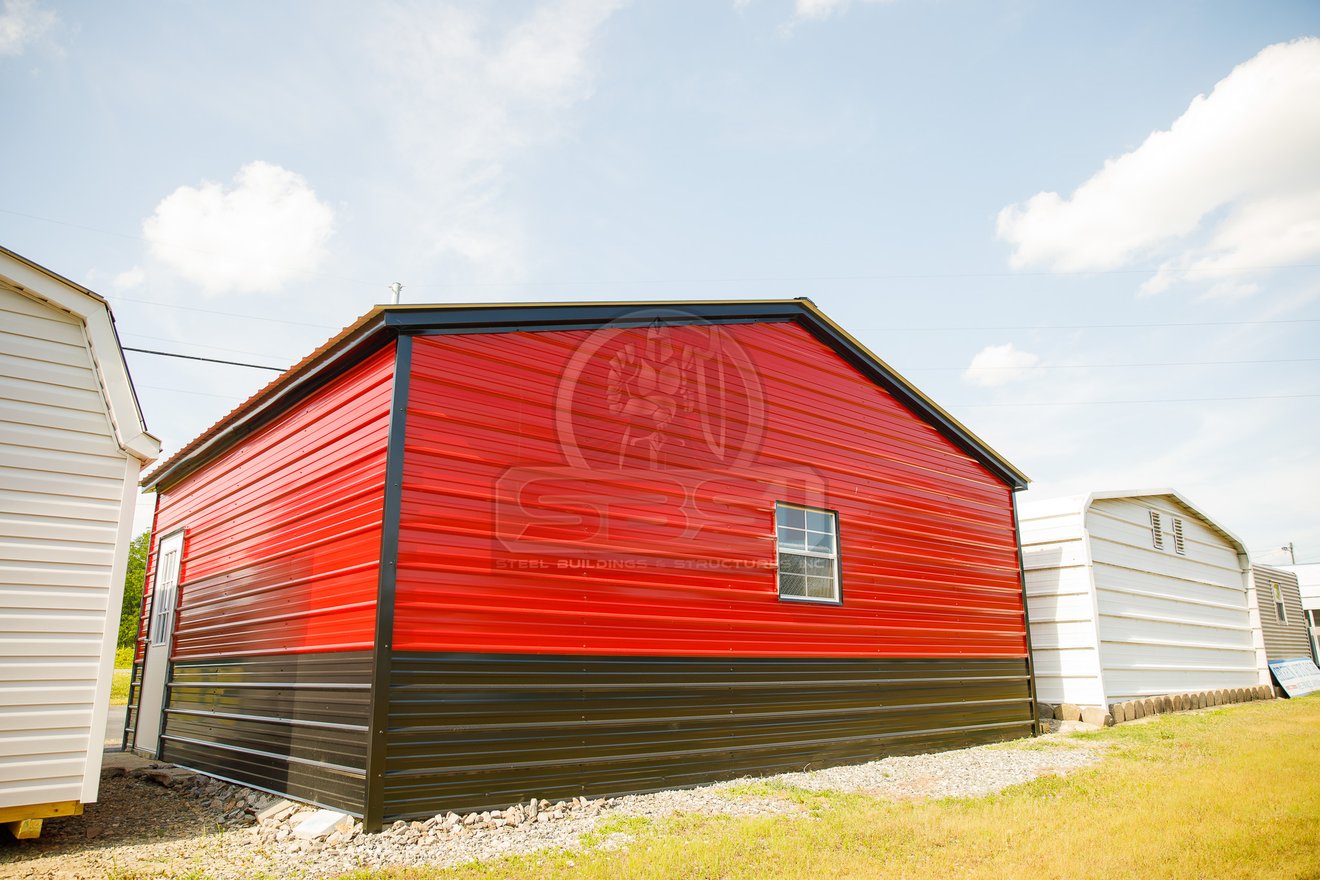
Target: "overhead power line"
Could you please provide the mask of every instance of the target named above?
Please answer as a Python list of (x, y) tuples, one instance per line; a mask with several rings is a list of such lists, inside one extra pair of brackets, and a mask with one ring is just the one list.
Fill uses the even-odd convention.
[[(1142, 362), (1075, 364), (1036, 364), (1026, 368), (1014, 366), (998, 367), (977, 367), (976, 372), (1011, 371), (1050, 369), (1088, 369), (1193, 366), (1253, 365), (1316, 362), (1320, 358), (1289, 358), (1283, 359), (1186, 361), (1180, 362)], [(941, 371), (968, 371), (970, 366), (928, 366), (907, 368), (901, 371), (907, 373)]]
[(254, 364), (176, 353), (152, 350), (123, 346), (124, 351), (167, 357), (250, 368), (284, 373), (285, 368)]
[(1279, 395), (1202, 397), (1148, 399), (1059, 401), (967, 404), (952, 404), (951, 408), (1024, 407), (1088, 406), (1108, 405), (1157, 404), (1199, 402), (1242, 401), (1261, 400), (1279, 400), (1320, 398), (1320, 394), (1285, 394)]

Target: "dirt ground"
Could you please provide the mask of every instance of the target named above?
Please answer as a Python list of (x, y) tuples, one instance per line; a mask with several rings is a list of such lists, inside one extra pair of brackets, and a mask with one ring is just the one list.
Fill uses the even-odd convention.
[(84, 815), (45, 820), (40, 839), (19, 841), (0, 831), (0, 878), (41, 878), (47, 880), (103, 880), (119, 871), (156, 872), (177, 871), (179, 864), (203, 863), (210, 852), (223, 846), (216, 829), (223, 814), (201, 798), (183, 797), (177, 792), (121, 772), (145, 766), (151, 763), (130, 754), (106, 753), (98, 802), (86, 806)]

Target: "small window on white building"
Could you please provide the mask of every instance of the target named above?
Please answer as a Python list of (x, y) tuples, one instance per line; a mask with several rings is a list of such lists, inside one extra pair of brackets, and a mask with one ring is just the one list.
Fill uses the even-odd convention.
[(1276, 610), (1276, 617), (1279, 622), (1287, 623), (1286, 609), (1281, 592), (1280, 584), (1271, 582), (1271, 591)]
[(1162, 517), (1160, 512), (1155, 510), (1149, 510), (1149, 516), (1151, 525), (1153, 545), (1155, 549), (1164, 549), (1164, 537), (1162, 525)]
[(1175, 516), (1172, 520), (1173, 543), (1175, 552), (1180, 555), (1186, 554), (1183, 531), (1183, 520)]
[(778, 568), (778, 593), (781, 599), (838, 603), (840, 599), (840, 584), (837, 515), (830, 511), (803, 507), (776, 502), (776, 536)]

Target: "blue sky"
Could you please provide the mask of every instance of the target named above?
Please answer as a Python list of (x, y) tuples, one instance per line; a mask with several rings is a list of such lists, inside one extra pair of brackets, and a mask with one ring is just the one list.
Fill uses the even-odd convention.
[[(288, 3), (68, 3), (4, 0), (0, 8), (0, 102), (5, 107), (0, 243), (110, 297), (125, 345), (277, 365), (293, 362), (403, 283), (405, 302), (808, 296), (1035, 479), (1028, 499), (1085, 490), (1174, 485), (1243, 538), (1261, 562), (1287, 561), (1277, 547), (1294, 540), (1300, 560), (1320, 559), (1320, 457), (1320, 7), (1313, 3), (1088, 4), (806, 0), (715, 2)], [(274, 374), (128, 354), (147, 420), (171, 451), (186, 442)]]

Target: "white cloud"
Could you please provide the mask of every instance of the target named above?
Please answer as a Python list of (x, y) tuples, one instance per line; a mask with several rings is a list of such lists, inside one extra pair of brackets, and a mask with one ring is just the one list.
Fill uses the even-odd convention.
[[(853, 0), (794, 0), (793, 22), (814, 21), (822, 21), (843, 13), (851, 6)], [(893, 2), (891, 0), (861, 0), (865, 3), (873, 4)]]
[(1039, 357), (1034, 354), (1016, 349), (1012, 342), (1007, 344), (987, 346), (974, 356), (968, 368), (963, 372), (963, 379), (971, 384), (983, 387), (993, 387), (1021, 380), (1027, 376), (1033, 367), (1039, 363)]
[(494, 20), (501, 6), (487, 7), (484, 13), (449, 5), (397, 6), (381, 18), (381, 28), (372, 41), (371, 55), (382, 61), (389, 142), (413, 176), (414, 191), (400, 201), (414, 204), (417, 229), (433, 251), (475, 267), (485, 274), (505, 278), (517, 274), (521, 247), (520, 216), (500, 198), (518, 162), (533, 156), (536, 149), (554, 141), (566, 130), (569, 112), (594, 92), (590, 53), (605, 23), (622, 4), (613, 0), (560, 0), (539, 5), (515, 21)]
[(1259, 269), (1311, 259), (1320, 254), (1320, 110), (1320, 39), (1309, 38), (1268, 47), (1221, 80), (1209, 95), (1198, 96), (1168, 129), (1152, 133), (1136, 150), (1109, 161), (1068, 197), (1043, 191), (1023, 203), (1007, 206), (998, 215), (997, 231), (1014, 249), (1010, 262), (1016, 268), (1042, 266), (1061, 271), (1109, 270), (1152, 259), (1162, 262), (1157, 274), (1143, 285), (1142, 293), (1157, 293), (1180, 281), (1213, 281)]
[(55, 24), (58, 19), (55, 13), (41, 8), (35, 0), (4, 0), (3, 9), (0, 13), (0, 56), (14, 56), (21, 55), (29, 44), (40, 37)]
[(139, 287), (145, 280), (145, 273), (141, 266), (136, 266), (115, 275), (111, 281), (112, 287), (117, 291), (123, 292)]
[(278, 290), (293, 278), (316, 269), (325, 253), (325, 247), (333, 229), (333, 212), (300, 175), (266, 162), (257, 161), (244, 165), (235, 176), (232, 188), (211, 181), (195, 186), (181, 186), (158, 204), (154, 213), (142, 226), (153, 257), (210, 293)]

